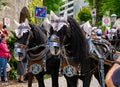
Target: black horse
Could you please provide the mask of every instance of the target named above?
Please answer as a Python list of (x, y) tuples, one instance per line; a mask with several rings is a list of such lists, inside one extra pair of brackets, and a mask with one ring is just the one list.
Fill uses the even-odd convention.
[[(117, 51), (120, 51), (120, 28), (117, 28), (115, 33), (111, 32), (110, 35), (112, 36), (109, 36), (113, 39), (108, 38), (107, 34), (106, 36), (106, 40), (107, 40), (115, 47)], [(114, 35), (114, 36), (111, 35), (115, 34)]]
[(117, 31), (117, 36), (115, 37), (117, 37), (115, 41), (116, 41), (114, 47), (115, 45), (116, 50), (119, 51), (120, 51), (120, 28), (118, 28)]
[[(67, 15), (64, 15), (64, 17), (57, 17), (57, 15), (56, 17), (53, 13), (50, 15), (52, 19), (52, 24), (51, 22), (52, 28), (50, 30), (50, 36), (55, 35), (59, 37), (60, 39), (61, 54), (63, 58), (62, 64), (63, 63), (62, 67), (63, 73), (66, 79), (67, 83), (67, 87), (77, 87), (77, 81), (79, 78), (82, 79), (83, 83), (83, 87), (89, 87), (89, 83), (88, 83), (91, 79), (92, 74), (87, 73), (90, 71), (90, 64), (88, 57), (89, 49), (87, 41), (85, 35), (84, 31), (80, 27), (78, 23), (71, 17), (67, 17), (67, 18), (65, 16)], [(67, 20), (65, 20), (66, 18)]]
[[(98, 55), (95, 53), (94, 53), (95, 55), (93, 56), (89, 55), (89, 48), (85, 35), (85, 33), (82, 28), (80, 28), (78, 23), (71, 17), (60, 17), (54, 16), (56, 15), (52, 13), (51, 18), (53, 18), (51, 23), (52, 27), (50, 30), (50, 34), (51, 36), (54, 35), (58, 36), (60, 38), (61, 54), (63, 58), (63, 64), (62, 69), (63, 67), (63, 73), (67, 81), (67, 87), (77, 87), (77, 81), (79, 77), (83, 82), (83, 87), (89, 87), (93, 73), (98, 80), (100, 84), (102, 84), (101, 82), (102, 76), (100, 72), (100, 64)], [(115, 50), (109, 42), (105, 40), (94, 40), (94, 42), (93, 44), (95, 45), (96, 49), (105, 60), (109, 60), (111, 61), (106, 61), (104, 65), (103, 63), (103, 68), (105, 69), (103, 73), (103, 74), (107, 75), (106, 74), (111, 67), (112, 65), (113, 58), (113, 54), (115, 54)]]
[[(33, 76), (35, 76), (38, 82), (39, 87), (45, 87), (44, 80), (44, 75), (47, 73), (51, 75), (52, 79), (52, 87), (58, 87), (58, 77), (59, 73), (60, 59), (57, 55), (52, 55), (49, 50), (49, 47), (47, 45), (47, 38), (45, 32), (44, 33), (42, 29), (40, 29), (42, 28), (34, 24), (30, 23), (29, 23), (27, 27), (24, 22), (23, 24), (19, 24), (19, 26), (17, 30), (16, 31), (16, 36), (17, 40), (15, 45), (17, 50), (18, 47), (18, 49), (25, 50), (23, 51), (27, 53), (20, 53), (18, 52), (19, 57), (23, 58), (24, 54), (27, 54), (29, 56), (28, 63), (29, 70), (28, 75), (28, 87), (32, 87), (32, 82)], [(20, 56), (21, 55), (23, 56)]]
[[(92, 72), (98, 81), (101, 86), (103, 86), (103, 83), (105, 85), (102, 80), (102, 75), (103, 73), (103, 77), (105, 77), (107, 73), (113, 64), (117, 57), (116, 50), (111, 44), (111, 43), (106, 40), (101, 38), (102, 39), (96, 38), (92, 40), (92, 45), (93, 43), (94, 47), (92, 47), (97, 49), (93, 50), (93, 52), (90, 57), (90, 63), (92, 60), (91, 67), (92, 65), (91, 69), (94, 69), (92, 68), (96, 67), (96, 71), (95, 69), (94, 72)], [(95, 50), (97, 50), (102, 57), (103, 63), (102, 68), (100, 64), (100, 59), (98, 55), (96, 54)], [(102, 73), (101, 72), (102, 70)]]

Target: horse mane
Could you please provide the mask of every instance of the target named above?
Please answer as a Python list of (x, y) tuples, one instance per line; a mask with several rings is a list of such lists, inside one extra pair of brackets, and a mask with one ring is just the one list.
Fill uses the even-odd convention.
[(87, 41), (85, 35), (85, 34), (82, 28), (81, 29), (79, 25), (76, 21), (76, 20), (71, 17), (68, 17), (68, 21), (71, 31), (71, 47), (72, 45), (71, 49), (74, 59), (76, 62), (81, 62), (85, 59), (88, 58), (88, 54), (89, 50)]
[(29, 24), (31, 28), (32, 33), (33, 32), (34, 39), (34, 43), (37, 45), (43, 44), (46, 43), (47, 39), (45, 34), (41, 29), (40, 27), (32, 23), (29, 23)]

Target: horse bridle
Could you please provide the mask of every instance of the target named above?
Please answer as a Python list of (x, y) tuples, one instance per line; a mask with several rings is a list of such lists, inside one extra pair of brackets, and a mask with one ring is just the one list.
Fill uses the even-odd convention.
[[(55, 46), (60, 48), (58, 53), (55, 55), (60, 55), (58, 54), (62, 55), (60, 53), (62, 52), (60, 52), (63, 48), (62, 44), (60, 44), (60, 40), (60, 39), (56, 34), (59, 30), (59, 28), (58, 27), (60, 22), (65, 23), (65, 25), (69, 26), (69, 23), (66, 21), (60, 18), (60, 19), (52, 21), (56, 23), (57, 23), (54, 27), (53, 31), (54, 31), (52, 35), (51, 36), (57, 37), (59, 40), (59, 41), (50, 41), (49, 47), (50, 46), (51, 47), (55, 47)], [(55, 54), (51, 51), (51, 52), (54, 56)], [(64, 42), (65, 37), (61, 39), (63, 39)]]
[[(76, 70), (76, 67), (75, 67), (71, 64), (70, 63), (68, 60), (69, 56), (68, 58), (65, 47), (69, 45), (69, 43), (67, 44), (60, 44), (59, 49), (60, 47), (60, 52), (59, 56), (60, 54), (63, 58), (63, 60), (64, 58), (67, 63), (66, 67), (65, 65), (63, 69), (63, 74), (64, 74), (69, 77), (71, 77), (77, 74), (77, 72), (79, 68), (78, 69), (79, 65)], [(67, 24), (68, 28), (70, 28), (68, 23), (66, 23), (66, 21), (61, 20), (56, 20), (58, 21), (54, 21), (57, 22), (59, 24), (60, 21), (61, 21)], [(56, 25), (55, 27), (56, 33), (57, 31), (58, 25)], [(63, 39), (63, 43), (64, 41), (66, 37), (62, 38)], [(61, 69), (61, 64), (60, 67)], [(55, 32), (55, 31), (54, 30), (54, 32)], [(72, 70), (72, 71), (71, 72), (71, 70)]]
[[(14, 45), (14, 56), (16, 60), (21, 61), (23, 61), (21, 60), (25, 57), (26, 51), (26, 49), (28, 49), (29, 40), (31, 35), (33, 34), (31, 33), (33, 32), (29, 31), (30, 32), (28, 36), (26, 45), (22, 44), (16, 42)], [(23, 55), (20, 59), (19, 54), (20, 53)]]

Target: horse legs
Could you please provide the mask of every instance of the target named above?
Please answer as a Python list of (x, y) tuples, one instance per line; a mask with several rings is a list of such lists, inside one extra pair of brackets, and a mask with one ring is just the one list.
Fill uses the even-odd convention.
[[(95, 72), (94, 75), (95, 77), (98, 81), (101, 86), (101, 76), (100, 69), (97, 69), (99, 70)], [(111, 67), (106, 65), (104, 65), (104, 75), (106, 76), (107, 73)], [(105, 87), (108, 87), (106, 85), (105, 83)]]
[(38, 87), (45, 87), (44, 80), (44, 74), (42, 73), (40, 73), (36, 75), (35, 76), (38, 82)]
[(94, 66), (93, 62), (94, 63), (92, 59), (89, 57), (85, 62), (84, 60), (82, 64), (81, 62), (81, 76), (79, 78), (81, 77), (81, 79), (83, 82), (83, 87), (89, 87), (90, 85), (91, 80), (93, 73), (91, 70), (93, 70), (95, 66)]
[(83, 81), (83, 87), (89, 87), (90, 85), (92, 74), (93, 73), (89, 73), (89, 74), (84, 75), (86, 76), (81, 76), (81, 80)]
[(32, 87), (32, 83), (33, 77), (34, 76), (30, 71), (28, 74), (28, 87)]
[(51, 74), (52, 80), (52, 87), (59, 87), (58, 80), (58, 72)]
[(69, 77), (68, 77), (64, 75), (64, 76), (66, 79), (67, 83), (67, 87), (77, 87), (78, 76), (77, 78), (77, 76)]
[(96, 71), (94, 74), (95, 78), (98, 80), (99, 84), (101, 83), (100, 78), (100, 72)]

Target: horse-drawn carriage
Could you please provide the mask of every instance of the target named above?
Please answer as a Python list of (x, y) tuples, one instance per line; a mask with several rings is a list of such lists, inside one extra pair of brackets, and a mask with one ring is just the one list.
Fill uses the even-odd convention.
[[(17, 38), (15, 51), (18, 56), (18, 57), (22, 58), (26, 53), (29, 57), (29, 74), (28, 87), (32, 87), (32, 79), (34, 75), (36, 77), (38, 81), (39, 87), (45, 87), (44, 83), (44, 79), (43, 77), (45, 73), (47, 73), (51, 74), (52, 80), (52, 87), (58, 87), (58, 82), (59, 72), (63, 74), (65, 76), (67, 83), (67, 87), (77, 87), (77, 80), (80, 78), (83, 82), (83, 87), (89, 87), (92, 75), (94, 74), (96, 78), (100, 81), (101, 77), (99, 77), (100, 72), (99, 67), (100, 63), (102, 64), (104, 60), (100, 62), (98, 61), (98, 57), (103, 58), (103, 57), (108, 58), (112, 58), (113, 55), (115, 51), (109, 43), (104, 41), (105, 40), (93, 40), (94, 47), (92, 48), (97, 48), (92, 51), (94, 51), (92, 55), (89, 55), (89, 47), (86, 38), (86, 36), (82, 28), (80, 28), (79, 24), (72, 18), (67, 16), (65, 13), (63, 17), (57, 17), (52, 11), (50, 16), (52, 21), (50, 22), (47, 18), (46, 20), (42, 25), (47, 32), (43, 32), (43, 31), (40, 26), (26, 22), (23, 24), (15, 23), (18, 24), (18, 29), (16, 29), (16, 38)], [(46, 33), (50, 33), (49, 34), (49, 40), (48, 38)], [(109, 70), (105, 68), (106, 72)], [(95, 58), (97, 58), (97, 62), (96, 60)], [(104, 74), (104, 71), (103, 73), (100, 74)], [(100, 68), (103, 69), (103, 68), (104, 67)]]

